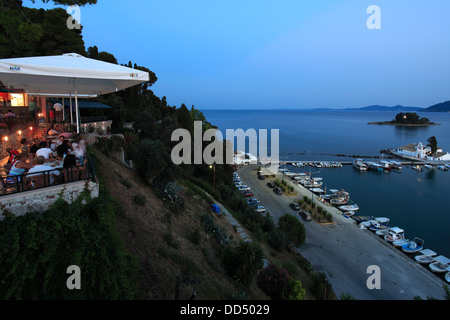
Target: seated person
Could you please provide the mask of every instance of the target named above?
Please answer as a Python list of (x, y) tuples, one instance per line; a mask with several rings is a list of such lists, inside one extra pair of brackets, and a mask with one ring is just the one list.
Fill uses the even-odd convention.
[(54, 176), (59, 176), (61, 171), (57, 170), (53, 170), (54, 168), (47, 164), (45, 164), (45, 158), (42, 156), (38, 156), (35, 161), (36, 165), (28, 171), (28, 177), (32, 177), (37, 176), (43, 173), (43, 172), (52, 171), (48, 173), (50, 177), (49, 181), (51, 185), (54, 184), (55, 180)]
[(59, 133), (55, 128), (53, 124), (52, 124), (48, 131), (47, 130), (47, 135), (54, 136), (54, 135), (58, 135)]
[(40, 144), (41, 142), (39, 138), (35, 138), (34, 140), (34, 144), (31, 146), (30, 151), (31, 155), (34, 156), (36, 155), (36, 153), (40, 148)]
[(24, 153), (21, 153), (16, 156), (15, 160), (16, 160), (9, 173), (6, 182), (10, 184), (20, 180), (20, 178), (17, 180), (13, 177), (17, 176), (21, 176), (25, 174), (28, 170), (32, 168), (32, 165), (26, 162), (28, 155)]
[(20, 141), (21, 147), (21, 151), (22, 153), (26, 153), (29, 154), (30, 152), (30, 146), (29, 148), (27, 140), (28, 139), (24, 138)]
[(63, 164), (64, 169), (65, 168), (69, 168), (72, 167), (77, 166), (77, 163), (75, 155), (69, 154), (65, 157)]
[(40, 143), (40, 148), (36, 153), (36, 157), (43, 156), (46, 160), (50, 160), (54, 159), (53, 155), (53, 151), (48, 147), (48, 143), (45, 141)]
[(63, 158), (64, 156), (69, 154), (69, 150), (71, 146), (70, 147), (70, 142), (68, 140), (64, 140), (62, 144), (57, 147), (56, 150), (58, 157)]

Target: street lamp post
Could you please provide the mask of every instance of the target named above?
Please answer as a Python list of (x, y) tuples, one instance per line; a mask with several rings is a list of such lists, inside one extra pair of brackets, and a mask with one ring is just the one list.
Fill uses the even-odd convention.
[(213, 186), (215, 189), (215, 172), (216, 168), (215, 165), (210, 165), (210, 169), (213, 169)]

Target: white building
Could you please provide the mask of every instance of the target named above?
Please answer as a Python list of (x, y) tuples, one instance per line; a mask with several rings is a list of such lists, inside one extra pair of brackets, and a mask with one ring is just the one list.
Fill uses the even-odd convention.
[(446, 161), (450, 161), (450, 153), (444, 153), (440, 147), (435, 154), (432, 154), (430, 146), (425, 146), (420, 142), (415, 144), (410, 144), (395, 150), (398, 155), (407, 157), (416, 158), (423, 160), (431, 160)]

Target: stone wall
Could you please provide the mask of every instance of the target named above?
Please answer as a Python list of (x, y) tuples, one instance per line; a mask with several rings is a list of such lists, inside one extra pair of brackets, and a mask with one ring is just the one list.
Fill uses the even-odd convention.
[(81, 181), (78, 182), (41, 189), (0, 197), (0, 220), (4, 219), (3, 215), (6, 211), (16, 216), (22, 216), (32, 212), (42, 212), (48, 210), (61, 196), (66, 202), (71, 203), (78, 199), (83, 192), (87, 189), (93, 199), (99, 196), (99, 184), (89, 181)]

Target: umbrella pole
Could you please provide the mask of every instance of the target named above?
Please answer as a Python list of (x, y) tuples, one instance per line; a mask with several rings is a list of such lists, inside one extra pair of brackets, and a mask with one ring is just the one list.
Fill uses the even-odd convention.
[(80, 133), (79, 122), (79, 116), (78, 111), (79, 113), (78, 109), (79, 109), (78, 105), (77, 90), (76, 88), (75, 90), (75, 98), (76, 114), (77, 131), (77, 135), (78, 134)]
[(73, 125), (73, 114), (72, 101), (72, 97), (70, 92), (70, 111), (71, 125)]

